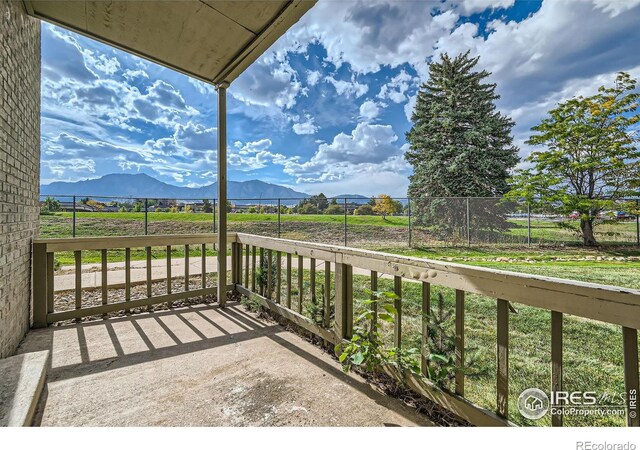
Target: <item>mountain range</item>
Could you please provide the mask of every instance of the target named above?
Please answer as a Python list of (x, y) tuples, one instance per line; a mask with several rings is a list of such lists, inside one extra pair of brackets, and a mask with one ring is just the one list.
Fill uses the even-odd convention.
[[(74, 182), (55, 182), (41, 186), (41, 195), (75, 195), (79, 197), (157, 198), (178, 199), (189, 199), (200, 200), (205, 198), (212, 199), (217, 198), (217, 182), (199, 187), (182, 187), (163, 182), (145, 174), (110, 174), (95, 179), (91, 179)], [(300, 199), (310, 197), (309, 194), (299, 192), (287, 187), (255, 180), (241, 182), (235, 181), (227, 181), (228, 199)], [(360, 195), (343, 195), (349, 197), (365, 199), (368, 197)], [(234, 203), (254, 203), (245, 201), (237, 201)]]

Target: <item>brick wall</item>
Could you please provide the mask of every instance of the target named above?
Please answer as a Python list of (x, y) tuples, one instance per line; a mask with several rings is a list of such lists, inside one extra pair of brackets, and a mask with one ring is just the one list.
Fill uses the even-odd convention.
[(26, 15), (22, 1), (0, 0), (0, 358), (11, 355), (29, 328), (30, 316), (31, 274), (30, 253), (31, 240), (38, 234), (38, 208), (40, 159), (40, 22)]

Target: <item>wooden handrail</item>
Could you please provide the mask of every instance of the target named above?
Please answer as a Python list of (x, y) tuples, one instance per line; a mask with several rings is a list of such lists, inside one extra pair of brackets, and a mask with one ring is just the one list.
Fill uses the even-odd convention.
[(289, 253), (296, 255), (345, 264), (350, 266), (429, 283), (440, 286), (515, 302), (522, 304), (633, 328), (640, 329), (640, 290), (606, 285), (555, 278), (418, 258), (339, 246), (320, 244), (237, 233), (237, 242)]

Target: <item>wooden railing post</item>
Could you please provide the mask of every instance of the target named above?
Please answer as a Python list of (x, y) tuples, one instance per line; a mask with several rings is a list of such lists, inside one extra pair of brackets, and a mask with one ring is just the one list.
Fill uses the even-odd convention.
[(640, 419), (638, 415), (640, 408), (638, 407), (639, 383), (638, 350), (638, 345), (637, 330), (631, 328), (623, 327), (624, 376), (627, 413), (627, 426), (640, 426)]
[(47, 326), (47, 249), (47, 243), (34, 243), (33, 247), (33, 324), (34, 328), (42, 328)]
[(341, 263), (336, 263), (335, 268), (335, 330), (339, 338), (344, 339), (350, 339), (353, 331), (353, 295), (352, 266)]
[(465, 350), (464, 315), (465, 309), (464, 305), (465, 301), (465, 292), (461, 290), (456, 290), (455, 293), (455, 372), (455, 393), (461, 396), (464, 396), (464, 391), (465, 377), (464, 373), (465, 359)]
[[(551, 388), (552, 392), (562, 391), (563, 385), (563, 315), (561, 312), (553, 311), (551, 313), (551, 361), (552, 365), (551, 370)], [(562, 426), (563, 419), (562, 415), (557, 414), (552, 416), (552, 426)]]
[(498, 298), (497, 303), (497, 414), (504, 418), (508, 418), (508, 387), (509, 381), (508, 376), (509, 342), (509, 302)]

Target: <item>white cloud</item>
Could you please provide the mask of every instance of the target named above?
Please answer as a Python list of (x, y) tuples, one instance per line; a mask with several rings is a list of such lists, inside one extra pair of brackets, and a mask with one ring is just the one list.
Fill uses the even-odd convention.
[(406, 93), (412, 85), (418, 82), (419, 80), (411, 76), (404, 70), (403, 70), (395, 76), (387, 83), (382, 86), (377, 98), (392, 100), (395, 103), (401, 103), (407, 100)]
[(640, 0), (593, 0), (595, 7), (602, 10), (610, 15), (610, 17), (614, 17), (639, 5), (640, 5)]
[(297, 161), (297, 158), (290, 158), (280, 153), (270, 151), (273, 142), (269, 139), (261, 139), (261, 140), (244, 143), (240, 141), (236, 141), (230, 150), (228, 156), (228, 164), (237, 170), (247, 172), (264, 168), (274, 164), (279, 165), (285, 165)]
[(417, 100), (417, 94), (413, 95), (408, 100), (404, 107), (405, 116), (410, 123), (412, 120), (412, 115), (415, 109), (415, 107)]
[(360, 117), (366, 121), (371, 121), (377, 117), (380, 113), (380, 109), (376, 103), (372, 100), (368, 100), (361, 104), (359, 111), (360, 113)]
[(318, 131), (318, 127), (314, 124), (314, 120), (311, 116), (307, 115), (305, 122), (298, 123), (294, 123), (293, 128), (292, 126), (294, 132), (299, 135), (307, 135), (314, 134)]
[(266, 57), (253, 64), (234, 82), (229, 91), (235, 98), (249, 105), (259, 105), (265, 107), (276, 106), (279, 110), (292, 108), (296, 103), (296, 97), (301, 93), (302, 87), (297, 73), (286, 60), (277, 60), (273, 58)]
[(58, 177), (62, 177), (66, 175), (68, 171), (77, 172), (85, 172), (96, 173), (96, 167), (94, 159), (87, 159), (71, 158), (73, 159), (57, 160), (46, 160), (42, 163), (47, 166), (51, 173)]
[(284, 165), (284, 173), (296, 177), (296, 183), (312, 183), (331, 182), (351, 177), (357, 174), (366, 173), (373, 177), (382, 172), (406, 173), (409, 167), (405, 161), (403, 156), (405, 148), (398, 148), (395, 144), (398, 138), (390, 125), (374, 125), (363, 122), (356, 125), (350, 134), (340, 133), (334, 137), (331, 143), (321, 143), (313, 156), (307, 162), (287, 161)]
[(351, 81), (341, 80), (337, 80), (332, 76), (325, 77), (325, 81), (333, 85), (335, 88), (338, 95), (355, 96), (353, 97), (358, 98), (367, 93), (369, 88), (368, 85), (357, 82), (353, 76)]
[(441, 35), (448, 34), (455, 25), (459, 15), (450, 10), (437, 14), (433, 14), (445, 7), (437, 2), (386, 2), (380, 1), (354, 2), (319, 1), (274, 47), (274, 51), (281, 57), (288, 51), (300, 52), (311, 42), (321, 43), (327, 51), (327, 61), (339, 67), (344, 63), (349, 63), (353, 71), (360, 74), (375, 72), (386, 64), (393, 68), (408, 62), (418, 69), (420, 74), (426, 74), (427, 59), (430, 55), (432, 46)]
[(311, 86), (315, 86), (320, 80), (322, 76), (321, 72), (317, 71), (308, 70), (307, 73), (307, 84)]
[(502, 9), (511, 7), (515, 4), (515, 0), (454, 0), (451, 4), (459, 4), (464, 15), (468, 16), (473, 14), (482, 12), (488, 9)]

